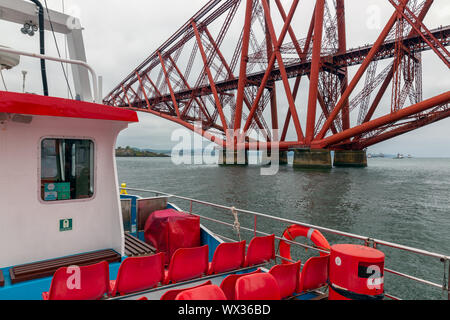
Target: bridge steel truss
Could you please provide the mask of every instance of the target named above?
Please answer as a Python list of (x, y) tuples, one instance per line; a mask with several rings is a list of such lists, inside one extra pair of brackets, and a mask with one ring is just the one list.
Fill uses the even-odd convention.
[[(351, 49), (347, 48), (346, 8), (343, 0), (310, 0), (313, 6), (309, 18), (300, 7), (300, 0), (211, 0), (104, 98), (105, 104), (149, 113), (170, 120), (196, 132), (223, 147), (230, 141), (245, 147), (269, 147), (275, 142), (281, 150), (300, 148), (346, 150), (360, 150), (440, 120), (450, 116), (450, 90), (423, 99), (422, 70), (422, 51), (432, 51), (438, 57), (442, 74), (435, 77), (449, 77), (450, 62), (449, 45), (450, 25), (430, 30), (423, 24), (434, 0), (385, 0), (392, 8), (392, 13), (373, 44)], [(302, 38), (297, 37), (302, 31), (293, 23), (297, 15), (310, 23)], [(287, 140), (289, 128), (295, 129), (295, 139)], [(302, 85), (306, 88), (303, 103), (299, 99)], [(301, 83), (306, 76), (309, 81)]]

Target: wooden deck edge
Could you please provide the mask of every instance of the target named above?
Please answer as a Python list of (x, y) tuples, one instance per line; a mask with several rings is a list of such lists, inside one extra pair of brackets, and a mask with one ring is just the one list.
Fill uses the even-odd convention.
[[(78, 256), (73, 256), (68, 260), (64, 258), (55, 259), (46, 261), (50, 267), (46, 267), (45, 263), (40, 262), (39, 265), (43, 267), (39, 269), (33, 268), (35, 264), (28, 264), (14, 267), (9, 269), (10, 276), (12, 284), (15, 284), (27, 281), (48, 277), (52, 276), (59, 268), (64, 267), (68, 267), (73, 265), (84, 266), (106, 261), (109, 263), (121, 262), (122, 258), (120, 254), (112, 250), (111, 249), (111, 254), (105, 255), (107, 256), (101, 254), (107, 251), (98, 251), (99, 255), (97, 257), (93, 256), (88, 256), (91, 258), (86, 259), (84, 255), (79, 255), (79, 259), (77, 263), (76, 257)], [(20, 272), (16, 275), (16, 268), (20, 268)], [(26, 271), (25, 267), (30, 267), (29, 273)]]

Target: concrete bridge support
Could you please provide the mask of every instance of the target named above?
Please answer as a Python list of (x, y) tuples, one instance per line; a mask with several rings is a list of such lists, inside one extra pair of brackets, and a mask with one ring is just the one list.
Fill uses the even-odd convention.
[(288, 163), (288, 151), (280, 151), (279, 154), (279, 164), (282, 165), (287, 165)]
[(367, 167), (367, 155), (365, 150), (345, 150), (341, 151), (335, 151), (334, 158), (334, 166), (337, 167)]
[(294, 162), (293, 164), (294, 168), (317, 169), (332, 169), (331, 154), (330, 150), (319, 149), (294, 149)]
[[(367, 167), (367, 154), (365, 150), (340, 150), (334, 152), (334, 161), (332, 164), (331, 151), (326, 149), (294, 149), (294, 159), (293, 166), (294, 168), (315, 169), (331, 169), (333, 165), (336, 167)], [(247, 166), (249, 163), (248, 151), (244, 150), (229, 150), (231, 151), (223, 150), (219, 154), (219, 165), (228, 166)], [(279, 165), (288, 165), (288, 151), (279, 151)], [(261, 165), (270, 165), (272, 160), (270, 153), (266, 155), (264, 153), (261, 160)]]

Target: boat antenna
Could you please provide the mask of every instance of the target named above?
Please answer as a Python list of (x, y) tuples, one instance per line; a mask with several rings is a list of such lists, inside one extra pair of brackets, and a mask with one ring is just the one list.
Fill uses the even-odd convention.
[(3, 71), (3, 67), (4, 66), (0, 65), (0, 75), (6, 92), (7, 91), (8, 91), (5, 80), (3, 76), (3, 72), (1, 71)]
[(23, 93), (25, 93), (25, 86), (27, 71), (25, 70), (22, 71), (23, 77)]
[[(45, 55), (45, 39), (44, 30), (45, 32), (44, 25), (44, 9), (42, 5), (39, 0), (29, 0), (31, 1), (36, 4), (36, 5), (39, 9), (39, 23), (40, 45), (40, 53), (41, 55)], [(46, 66), (45, 59), (41, 59), (41, 71), (43, 86), (44, 96), (48, 96), (49, 95), (48, 91), (48, 87), (46, 70)]]

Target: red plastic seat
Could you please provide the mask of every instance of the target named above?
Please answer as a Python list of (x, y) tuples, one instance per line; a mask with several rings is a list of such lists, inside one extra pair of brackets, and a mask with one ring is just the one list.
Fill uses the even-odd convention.
[(191, 248), (181, 248), (175, 251), (171, 259), (165, 282), (167, 284), (171, 282), (174, 283), (195, 278), (200, 277), (208, 272), (209, 266), (209, 250), (208, 245), (204, 245), (206, 246)]
[(281, 300), (280, 290), (277, 283), (276, 279), (269, 273), (259, 273), (257, 274), (249, 275), (239, 278), (236, 283), (236, 300)]
[(98, 300), (109, 294), (109, 267), (108, 262), (104, 261), (99, 263), (87, 266), (77, 267), (66, 267), (58, 269), (55, 273), (52, 280), (49, 292), (43, 292), (42, 296), (44, 300)]
[(216, 285), (209, 285), (205, 286), (202, 286), (194, 289), (186, 290), (178, 294), (175, 300), (226, 300), (226, 297), (222, 290)]
[(260, 273), (262, 269), (256, 269), (258, 270), (249, 273), (241, 274), (233, 274), (226, 277), (222, 282), (220, 286), (220, 287), (225, 294), (227, 298), (227, 300), (235, 300), (235, 288), (237, 280), (242, 277), (245, 276), (253, 274)]
[(300, 274), (300, 278), (298, 292), (304, 292), (310, 290), (317, 289), (327, 284), (328, 277), (328, 273), (329, 255), (328, 256), (314, 257), (310, 258), (305, 264)]
[(150, 289), (158, 285), (158, 283), (163, 283), (165, 275), (164, 264), (164, 253), (160, 253), (155, 255), (138, 257), (130, 257), (124, 260), (121, 265), (118, 272), (117, 278), (115, 281), (111, 281), (112, 296), (123, 295), (148, 289)]
[(215, 252), (211, 264), (210, 262), (209, 274), (216, 274), (238, 269), (244, 266), (245, 258), (245, 252), (246, 244), (245, 240), (240, 242), (230, 243), (223, 243), (218, 246)]
[(170, 290), (164, 293), (160, 300), (175, 300), (178, 294), (184, 291), (198, 288), (203, 286), (210, 285), (213, 283), (209, 280), (205, 282), (204, 283), (197, 286), (191, 287), (190, 288), (178, 289)]
[(285, 298), (290, 297), (298, 290), (301, 262), (299, 261), (295, 263), (287, 264), (277, 265), (271, 268), (269, 272), (277, 281), (280, 291), (281, 298)]
[(269, 235), (271, 236), (256, 237), (252, 239), (247, 250), (247, 254), (246, 259), (245, 266), (250, 266), (260, 264), (275, 259), (275, 235)]

